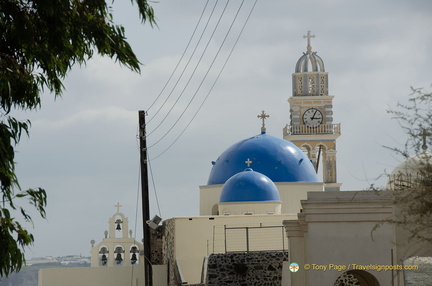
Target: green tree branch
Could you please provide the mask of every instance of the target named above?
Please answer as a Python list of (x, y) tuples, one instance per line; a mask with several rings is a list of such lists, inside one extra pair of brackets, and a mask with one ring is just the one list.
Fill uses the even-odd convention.
[[(136, 72), (140, 72), (140, 63), (126, 39), (125, 28), (114, 23), (112, 9), (105, 0), (1, 0), (0, 5), (0, 187), (2, 199), (0, 206), (0, 276), (6, 276), (14, 271), (19, 271), (25, 261), (24, 254), (25, 247), (33, 243), (34, 238), (11, 214), (10, 210), (17, 210), (16, 199), (27, 199), (44, 219), (47, 200), (46, 190), (39, 188), (22, 191), (15, 173), (15, 148), (23, 134), (29, 135), (30, 121), (20, 121), (9, 115), (12, 110), (31, 110), (39, 108), (41, 95), (45, 89), (56, 97), (61, 95), (64, 89), (63, 82), (68, 73), (75, 64), (83, 65), (95, 54), (108, 57)], [(147, 0), (132, 0), (138, 7), (138, 14), (142, 22), (155, 25), (154, 11)], [(23, 220), (31, 222), (31, 218), (24, 208), (19, 207)]]
[(401, 127), (407, 135), (408, 139), (402, 148), (387, 148), (401, 155), (407, 160), (413, 155), (418, 159), (410, 162), (417, 162), (405, 167), (408, 169), (393, 177), (388, 178), (393, 187), (394, 203), (398, 211), (398, 215), (388, 221), (389, 222), (401, 226), (409, 231), (411, 239), (432, 243), (432, 154), (427, 151), (427, 146), (432, 146), (432, 92), (428, 92), (421, 88), (413, 88), (407, 104), (398, 103), (397, 107), (388, 111), (399, 123)]

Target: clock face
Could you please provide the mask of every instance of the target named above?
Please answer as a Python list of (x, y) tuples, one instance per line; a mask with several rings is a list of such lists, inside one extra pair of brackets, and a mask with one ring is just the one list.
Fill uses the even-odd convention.
[(323, 120), (323, 115), (321, 111), (319, 109), (315, 108), (310, 108), (304, 112), (302, 119), (303, 119), (303, 123), (307, 126), (311, 128), (315, 128), (322, 124)]

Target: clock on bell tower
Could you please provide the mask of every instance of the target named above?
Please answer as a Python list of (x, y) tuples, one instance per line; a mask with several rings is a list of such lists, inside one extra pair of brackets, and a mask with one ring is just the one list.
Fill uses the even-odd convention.
[(307, 40), (307, 51), (301, 56), (296, 65), (295, 71), (292, 75), (292, 95), (288, 100), (290, 107), (290, 124), (285, 127), (283, 131), (284, 139), (291, 142), (306, 152), (314, 165), (317, 172), (321, 168), (326, 191), (335, 190), (340, 190), (341, 184), (337, 183), (336, 164), (336, 140), (340, 135), (340, 124), (333, 124), (333, 100), (334, 96), (329, 96), (328, 91), (328, 74), (325, 70), (323, 60), (311, 49), (310, 39), (316, 37), (309, 32), (304, 36)]

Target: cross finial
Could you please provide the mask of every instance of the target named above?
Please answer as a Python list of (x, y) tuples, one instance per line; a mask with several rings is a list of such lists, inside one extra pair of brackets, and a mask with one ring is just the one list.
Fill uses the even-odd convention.
[(244, 162), (246, 163), (249, 168), (252, 162), (248, 157), (247, 161)]
[(432, 135), (426, 131), (427, 130), (423, 128), (423, 132), (418, 135), (422, 136), (423, 142), (422, 148), (423, 152), (426, 152), (427, 148), (427, 136), (428, 136)]
[(258, 118), (262, 119), (262, 123), (261, 132), (264, 133), (266, 132), (265, 123), (265, 119), (270, 117), (268, 116), (270, 115), (265, 114), (265, 113), (264, 109), (261, 114), (257, 116)]
[(315, 35), (311, 35), (311, 33), (309, 29), (307, 32), (307, 35), (304, 35), (303, 38), (307, 38), (307, 51), (309, 52), (313, 51), (312, 50), (310, 43), (310, 39), (312, 38), (315, 38)]
[(117, 212), (119, 212), (120, 207), (121, 207), (123, 206), (119, 204), (119, 201), (116, 206), (115, 204), (116, 209), (117, 207)]

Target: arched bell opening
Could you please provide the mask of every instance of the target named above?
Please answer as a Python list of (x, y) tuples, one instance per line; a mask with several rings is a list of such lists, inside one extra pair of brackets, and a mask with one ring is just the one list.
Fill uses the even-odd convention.
[(119, 245), (118, 244), (115, 248), (114, 253), (114, 266), (123, 266), (124, 262), (124, 254), (125, 252), (123, 246)]
[(322, 179), (324, 183), (326, 180), (326, 173), (328, 168), (327, 163), (327, 146), (321, 143), (316, 145), (314, 149), (315, 157), (315, 170), (318, 175), (319, 178), (323, 178)]
[(137, 245), (132, 245), (130, 248), (130, 261), (131, 265), (138, 265), (139, 263), (139, 249)]
[(312, 160), (312, 148), (309, 144), (305, 143), (300, 146), (300, 148), (305, 155), (311, 160)]
[(109, 255), (109, 251), (107, 246), (104, 245), (100, 247), (99, 252), (99, 266), (107, 266), (108, 264)]
[(123, 221), (121, 216), (116, 216), (115, 221), (115, 238), (122, 238), (123, 232)]

